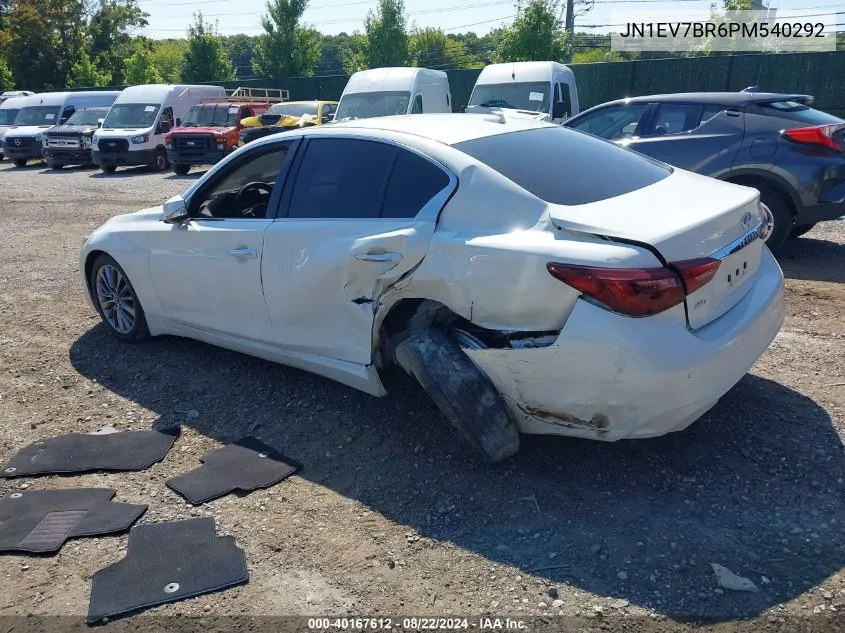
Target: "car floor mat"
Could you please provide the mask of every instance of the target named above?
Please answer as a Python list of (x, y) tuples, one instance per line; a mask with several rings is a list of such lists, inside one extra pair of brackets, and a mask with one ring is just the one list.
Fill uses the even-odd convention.
[(166, 485), (177, 492), (195, 505), (201, 504), (220, 497), (236, 490), (249, 491), (270, 487), (300, 470), (302, 466), (254, 438), (247, 437), (225, 446), (201, 458), (204, 465), (194, 470), (166, 481)]
[(0, 472), (0, 476), (5, 478), (49, 474), (64, 474), (91, 471), (136, 471), (148, 468), (165, 457), (180, 433), (179, 427), (163, 430), (150, 430), (126, 432), (85, 434), (73, 433), (40, 440), (20, 450)]
[(117, 491), (111, 489), (76, 488), (57, 490), (29, 490), (12, 492), (0, 501), (0, 551), (36, 553), (53, 553), (59, 550), (67, 539), (80, 537), (103, 535), (127, 530), (147, 509), (147, 505), (137, 505), (110, 501)]
[(249, 578), (244, 551), (235, 545), (234, 536), (216, 536), (214, 518), (206, 517), (180, 521), (139, 525), (130, 530), (126, 558), (93, 574), (88, 619), (90, 624), (118, 616), (247, 583)]

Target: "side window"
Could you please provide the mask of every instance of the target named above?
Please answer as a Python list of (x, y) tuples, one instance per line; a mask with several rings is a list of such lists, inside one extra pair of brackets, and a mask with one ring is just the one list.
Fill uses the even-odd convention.
[(415, 97), (411, 112), (411, 114), (423, 114), (423, 104), (422, 95), (420, 94)]
[(702, 122), (707, 120), (725, 108), (718, 106), (708, 106), (689, 104), (661, 103), (656, 112), (652, 126), (648, 136), (659, 136), (676, 134), (692, 130), (698, 127)]
[(60, 123), (64, 123), (75, 113), (75, 109), (73, 105), (69, 105), (64, 108), (62, 114)]
[(633, 136), (639, 123), (649, 104), (641, 103), (626, 105), (610, 106), (593, 113), (576, 122), (571, 127), (580, 131), (611, 140), (615, 139), (628, 138)]
[(395, 162), (386, 193), (381, 217), (388, 218), (411, 218), (416, 216), (429, 201), (449, 184), (449, 176), (441, 169), (427, 160), (411, 152), (404, 150), (400, 150)]
[(238, 115), (238, 121), (239, 121), (245, 118), (250, 118), (251, 114), (250, 108), (246, 106), (242, 106)]
[(330, 139), (312, 138), (308, 143), (292, 192), (288, 217), (293, 218), (376, 218), (380, 216), (380, 202), (398, 147), (383, 143), (353, 139)]
[(555, 93), (558, 104), (555, 108), (554, 114), (560, 116), (554, 116), (554, 118), (562, 118), (572, 116), (572, 103), (571, 99), (570, 86), (565, 83), (557, 83)]
[(331, 119), (332, 115), (336, 112), (337, 104), (324, 104), (322, 108), (322, 121), (324, 122)]
[(728, 108), (725, 106), (716, 105), (714, 106), (705, 106), (703, 113), (701, 117), (700, 126), (706, 122)]
[(269, 203), (280, 171), (291, 146), (290, 142), (273, 146), (271, 151), (254, 152), (247, 156), (219, 181), (198, 192), (191, 202), (191, 216), (200, 219), (205, 218), (254, 219), (267, 218)]

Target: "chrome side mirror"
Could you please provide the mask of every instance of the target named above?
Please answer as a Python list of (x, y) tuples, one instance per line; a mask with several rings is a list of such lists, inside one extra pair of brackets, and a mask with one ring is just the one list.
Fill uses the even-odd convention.
[(187, 205), (181, 195), (176, 195), (163, 204), (163, 215), (164, 222), (172, 224), (184, 221), (189, 217)]

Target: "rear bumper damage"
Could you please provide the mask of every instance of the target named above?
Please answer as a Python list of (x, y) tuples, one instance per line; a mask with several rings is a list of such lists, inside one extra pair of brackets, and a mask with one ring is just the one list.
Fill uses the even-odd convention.
[(654, 437), (686, 428), (706, 412), (749, 371), (773, 340), (784, 321), (783, 274), (771, 253), (765, 249), (757, 279), (748, 294), (723, 316), (694, 332), (684, 327), (683, 306), (656, 317), (634, 319), (613, 314), (580, 299), (556, 341), (549, 346), (530, 349), (466, 349), (467, 354), (485, 371), (509, 406), (510, 412), (522, 433), (563, 435), (608, 441)]

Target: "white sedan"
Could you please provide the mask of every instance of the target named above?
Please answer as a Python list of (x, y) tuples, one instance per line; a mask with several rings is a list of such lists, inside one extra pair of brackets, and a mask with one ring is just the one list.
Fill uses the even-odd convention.
[(82, 249), (80, 264), (88, 299), (116, 338), (130, 342), (161, 334), (181, 335), (310, 371), (380, 397), (385, 394), (383, 374), (396, 366), (415, 376), (456, 429), (492, 463), (516, 452), (520, 433), (565, 435), (602, 440), (651, 437), (683, 429), (705, 413), (752, 367), (774, 338), (784, 320), (783, 275), (764, 242), (758, 191), (675, 169), (609, 143), (559, 126), (496, 115), (447, 114), (369, 119), (284, 133), (250, 144), (221, 162), (181, 195), (158, 207), (115, 217), (93, 233)]

